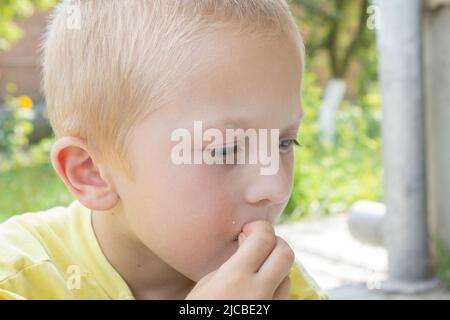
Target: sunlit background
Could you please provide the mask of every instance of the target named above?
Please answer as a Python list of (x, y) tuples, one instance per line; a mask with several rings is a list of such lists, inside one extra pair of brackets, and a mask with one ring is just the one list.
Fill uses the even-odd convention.
[[(374, 236), (357, 223), (365, 219), (382, 219), (385, 209), (383, 202), (382, 125), (383, 117), (380, 94), (377, 49), (377, 5), (370, 0), (292, 0), (290, 5), (306, 43), (307, 57), (302, 93), (305, 116), (298, 138), (303, 147), (296, 150), (294, 190), (277, 230), (294, 246), (297, 257), (320, 285), (337, 298), (393, 298), (398, 297), (427, 298), (450, 298), (444, 287), (450, 280), (450, 262), (445, 250), (440, 251), (439, 269), (435, 272), (441, 281), (439, 285), (422, 290), (381, 290), (379, 282), (388, 278), (388, 252), (374, 230)], [(66, 205), (75, 200), (53, 171), (49, 159), (49, 151), (53, 140), (40, 87), (41, 80), (38, 50), (48, 13), (57, 0), (5, 0), (0, 2), (0, 220), (25, 212), (44, 210), (54, 206)], [(354, 226), (348, 217), (353, 211), (356, 218)]]

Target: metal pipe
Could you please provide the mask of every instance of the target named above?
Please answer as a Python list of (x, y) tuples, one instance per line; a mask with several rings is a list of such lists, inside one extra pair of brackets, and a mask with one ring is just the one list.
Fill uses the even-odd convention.
[(422, 0), (380, 0), (376, 2), (379, 7), (381, 22), (377, 37), (379, 58), (380, 84), (382, 99), (383, 121), (382, 128), (385, 202), (386, 206), (385, 244), (388, 251), (388, 280), (406, 283), (425, 280), (428, 276), (428, 241), (426, 199), (424, 108), (422, 58)]

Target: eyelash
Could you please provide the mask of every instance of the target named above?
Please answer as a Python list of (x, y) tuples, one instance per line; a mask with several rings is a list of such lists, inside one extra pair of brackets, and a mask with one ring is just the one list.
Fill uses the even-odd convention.
[[(282, 141), (282, 142), (285, 141), (289, 141), (290, 143), (289, 145), (284, 148), (287, 148), (283, 150), (287, 150), (291, 145), (296, 146), (301, 148), (302, 146), (297, 139), (287, 139)], [(280, 148), (281, 150), (281, 147)]]
[[(283, 150), (282, 152), (286, 152), (291, 146), (296, 146), (301, 148), (302, 146), (302, 144), (296, 139), (284, 139), (286, 140), (282, 140), (281, 143), (284, 142), (288, 141), (291, 143), (287, 146), (281, 147), (279, 148)], [(216, 150), (221, 151), (223, 151), (218, 153), (222, 154), (224, 156), (225, 156), (229, 153), (224, 153), (225, 150), (233, 148), (233, 152), (236, 152), (238, 148), (238, 146), (236, 143), (235, 145), (227, 147), (214, 149), (213, 148), (211, 152), (213, 157), (215, 156)]]
[(224, 156), (225, 156), (229, 153), (226, 153), (222, 152), (228, 149), (231, 149), (231, 147), (233, 148), (233, 152), (237, 153), (236, 152), (238, 148), (238, 145), (236, 144), (231, 146), (220, 148), (216, 148), (211, 150), (212, 155), (214, 158), (216, 151), (216, 150), (221, 151), (223, 151), (218, 153), (221, 154)]

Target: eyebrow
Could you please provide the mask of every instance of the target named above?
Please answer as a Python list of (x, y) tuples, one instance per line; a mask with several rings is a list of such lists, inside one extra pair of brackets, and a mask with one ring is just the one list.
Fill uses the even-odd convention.
[[(247, 119), (238, 117), (238, 118), (225, 117), (218, 120), (207, 120), (203, 121), (203, 128), (204, 130), (212, 128), (242, 128), (241, 124), (243, 124), (247, 125), (248, 123)], [(286, 126), (286, 128), (297, 127), (301, 122), (304, 116), (304, 113), (302, 109), (301, 111), (298, 116), (297, 116), (293, 122)]]
[(291, 125), (299, 125), (302, 121), (304, 117), (304, 113), (303, 109), (300, 109), (300, 112), (296, 119), (296, 121)]

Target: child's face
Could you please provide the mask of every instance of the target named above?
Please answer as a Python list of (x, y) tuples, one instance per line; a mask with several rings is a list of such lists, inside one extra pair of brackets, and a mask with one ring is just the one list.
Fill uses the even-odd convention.
[(222, 130), (233, 127), (227, 122), (220, 124), (221, 120), (232, 119), (238, 128), (279, 129), (280, 140), (295, 139), (301, 115), (300, 98), (301, 64), (299, 55), (290, 41), (280, 38), (276, 40), (256, 40), (247, 35), (238, 36), (224, 33), (200, 45), (201, 56), (195, 58), (204, 61), (202, 69), (189, 75), (189, 80), (174, 91), (174, 101), (152, 113), (144, 122), (133, 129), (129, 149), (129, 156), (136, 180), (132, 181), (118, 172), (113, 172), (117, 190), (132, 233), (146, 246), (167, 263), (184, 275), (195, 281), (219, 267), (236, 251), (238, 245), (235, 239), (245, 223), (256, 220), (266, 220), (274, 224), (286, 205), (291, 192), (294, 156), (293, 150), (280, 152), (278, 172), (274, 175), (260, 175), (260, 164), (187, 164), (175, 165), (171, 159), (171, 150), (178, 143), (171, 140), (171, 133), (177, 128), (187, 128), (193, 137), (194, 120), (203, 120), (204, 129), (210, 122), (214, 122), (213, 127)]

